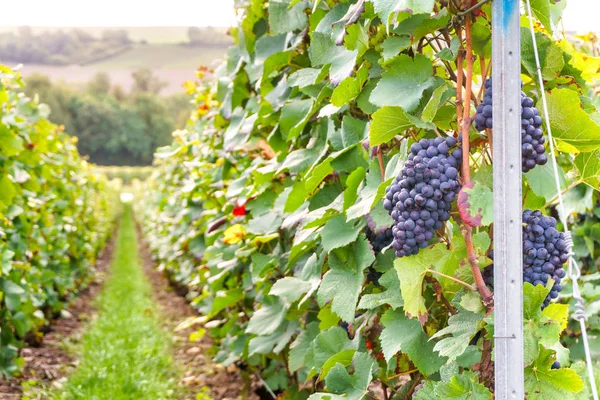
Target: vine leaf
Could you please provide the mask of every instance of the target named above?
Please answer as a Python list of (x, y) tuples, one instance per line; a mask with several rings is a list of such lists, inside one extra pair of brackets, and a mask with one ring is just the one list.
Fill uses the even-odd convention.
[(319, 327), (317, 322), (312, 322), (306, 325), (305, 329), (301, 331), (297, 338), (294, 340), (290, 346), (288, 365), (291, 371), (296, 371), (305, 366), (305, 357), (313, 341), (320, 332)]
[(272, 33), (275, 34), (292, 32), (292, 31), (304, 29), (307, 25), (308, 20), (304, 10), (308, 6), (307, 2), (303, 1), (289, 8), (290, 2), (286, 1), (273, 0), (269, 2), (269, 25)]
[(357, 241), (351, 245), (341, 249), (337, 249), (329, 253), (328, 262), (330, 269), (324, 276), (321, 284), (318, 290), (317, 297), (319, 303), (322, 307), (331, 300), (332, 306), (332, 310), (344, 321), (349, 322), (353, 321), (360, 291), (364, 280), (364, 270), (376, 260), (365, 236), (361, 234)]
[[(552, 41), (550, 37), (540, 32), (536, 32), (536, 41), (543, 76), (544, 80), (552, 80), (558, 77), (565, 66), (564, 53), (560, 47)], [(522, 64), (532, 77), (537, 75), (537, 65), (535, 60), (534, 51), (535, 50), (529, 28), (521, 27), (521, 44)]]
[(304, 363), (307, 368), (311, 369), (310, 377), (314, 376), (325, 364), (329, 359), (346, 350), (358, 350), (359, 340), (358, 336), (353, 340), (348, 339), (347, 332), (338, 326), (335, 326), (327, 330), (320, 332), (311, 343), (309, 348), (306, 353)]
[(345, 28), (357, 22), (362, 14), (365, 10), (365, 0), (359, 0), (358, 2), (350, 6), (347, 12), (343, 17), (332, 24), (333, 25), (343, 24), (344, 28), (336, 38), (336, 45), (341, 46), (343, 45), (346, 32)]
[(358, 306), (358, 309), (365, 309), (370, 310), (386, 304), (391, 306), (393, 310), (402, 307), (404, 303), (401, 296), (400, 285), (397, 274), (392, 268), (383, 274), (379, 280), (380, 285), (388, 290), (379, 293), (367, 294), (362, 297)]
[(401, 310), (392, 310), (390, 309), (382, 316), (381, 321), (384, 326), (381, 336), (381, 344), (384, 355), (387, 362), (397, 353), (400, 351), (408, 355), (415, 365), (423, 375), (427, 376), (435, 372), (445, 363), (445, 359), (437, 356), (434, 350), (434, 344), (429, 341), (429, 337), (426, 335), (418, 321), (409, 319), (403, 314)]
[(397, 135), (414, 126), (413, 122), (405, 111), (400, 107), (388, 106), (384, 106), (373, 114), (373, 120), (370, 127), (369, 138), (370, 146), (375, 146), (389, 141)]
[(434, 351), (438, 351), (441, 356), (447, 357), (452, 361), (463, 354), (469, 345), (469, 342), (481, 327), (483, 320), (483, 315), (479, 313), (475, 313), (463, 310), (461, 312), (449, 318), (447, 327), (435, 333), (430, 339), (440, 338), (444, 336), (449, 335), (435, 344)]
[(581, 107), (578, 93), (569, 89), (564, 88), (560, 89), (555, 89), (547, 96), (548, 110), (553, 136), (557, 139), (571, 146), (581, 152), (591, 152), (600, 149), (600, 127)]
[(407, 316), (411, 318), (416, 316), (423, 325), (428, 319), (427, 309), (422, 295), (423, 285), (423, 280), (430, 266), (434, 264), (438, 259), (439, 253), (432, 251), (420, 251), (417, 255), (395, 259), (394, 265), (400, 281), (400, 286), (404, 303), (404, 309)]
[(23, 139), (19, 136), (11, 131), (7, 126), (0, 123), (0, 152), (6, 157), (11, 157), (16, 155), (20, 153), (23, 149)]
[(351, 363), (354, 374), (350, 375), (345, 366), (340, 363), (336, 363), (326, 376), (325, 381), (327, 389), (332, 393), (317, 393), (310, 396), (308, 400), (339, 400), (343, 399), (350, 400), (362, 400), (367, 393), (373, 376), (377, 369), (377, 363), (370, 357), (368, 353), (360, 352), (356, 352), (353, 357)]
[(460, 215), (464, 222), (473, 227), (490, 225), (493, 221), (493, 196), (492, 191), (488, 187), (477, 182), (472, 181), (462, 187), (461, 191), (459, 192), (457, 204)]
[(250, 320), (247, 327), (246, 332), (258, 335), (266, 335), (274, 333), (284, 320), (287, 309), (281, 301), (276, 297), (271, 297), (262, 306), (259, 310), (255, 311)]
[(433, 10), (434, 4), (434, 0), (371, 0), (374, 5), (374, 9), (386, 26), (388, 28), (393, 15), (402, 11), (411, 13), (412, 14), (417, 14), (421, 13), (430, 14)]
[(452, 375), (448, 381), (435, 382), (433, 381), (427, 381), (423, 389), (417, 392), (415, 398), (417, 400), (443, 399), (470, 400), (491, 400), (493, 397), (491, 392), (483, 385), (479, 383), (479, 378), (477, 374), (473, 372), (466, 371), (459, 375)]
[(418, 106), (424, 91), (429, 88), (434, 84), (433, 73), (433, 66), (430, 60), (423, 55), (417, 54), (414, 59), (405, 54), (402, 54), (390, 63), (389, 70), (384, 73), (376, 88), (372, 92), (370, 98), (371, 103), (380, 106), (396, 106), (400, 107), (407, 112), (411, 112)]
[(574, 163), (579, 173), (579, 179), (596, 190), (600, 190), (600, 149), (593, 152), (582, 153), (575, 157)]
[(553, 31), (553, 26), (551, 18), (550, 0), (531, 0), (531, 7), (532, 11), (535, 16), (543, 25), (551, 34)]
[(580, 376), (573, 370), (569, 368), (550, 369), (555, 360), (554, 353), (552, 350), (547, 350), (540, 346), (539, 355), (533, 363), (525, 369), (525, 389), (528, 400), (562, 400), (579, 399), (582, 397), (576, 394), (584, 390), (584, 383)]
[[(568, 309), (553, 309), (553, 315), (547, 316), (542, 310), (542, 305), (550, 290), (542, 285), (538, 285), (534, 286), (529, 283), (525, 283), (523, 288), (524, 294), (524, 355), (525, 365), (531, 364), (539, 355), (539, 346), (551, 347), (558, 343), (563, 323), (559, 322), (567, 316), (557, 314), (557, 312), (568, 313)], [(549, 280), (549, 285), (553, 284), (553, 280)]]

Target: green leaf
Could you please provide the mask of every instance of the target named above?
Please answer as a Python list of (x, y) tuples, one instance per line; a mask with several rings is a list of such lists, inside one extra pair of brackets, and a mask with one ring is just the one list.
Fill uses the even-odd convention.
[(446, 84), (442, 84), (442, 85), (435, 89), (430, 99), (423, 110), (421, 117), (421, 119), (427, 122), (432, 122), (439, 108), (441, 99), (446, 90), (448, 90), (448, 86)]
[(487, 57), (491, 56), (491, 46), (492, 42), (491, 37), (491, 31), (487, 23), (477, 22), (473, 24), (471, 29), (472, 33), (472, 39), (473, 49), (474, 53), (480, 56)]
[[(549, 162), (544, 165), (538, 166), (525, 174), (526, 179), (529, 186), (537, 196), (543, 197), (547, 202), (557, 196), (557, 189), (555, 181), (554, 170), (551, 162)], [(558, 170), (559, 178), (559, 182), (562, 190), (566, 189), (566, 177), (563, 170), (559, 166)]]
[(353, 322), (360, 292), (364, 278), (363, 270), (376, 261), (369, 244), (364, 235), (362, 235), (350, 246), (330, 252), (328, 262), (330, 269), (324, 276), (321, 284), (318, 290), (317, 296), (319, 304), (323, 307), (328, 301), (332, 301), (332, 310), (343, 320), (347, 322)]
[(422, 13), (429, 14), (433, 11), (434, 0), (372, 0), (375, 11), (386, 26), (387, 28), (390, 23), (392, 15), (401, 11), (406, 11), (412, 14), (418, 14)]
[(0, 180), (0, 203), (6, 206), (11, 205), (13, 198), (17, 195), (17, 191), (14, 185), (9, 178), (8, 175), (4, 175)]
[(387, 289), (384, 291), (379, 293), (362, 295), (357, 309), (368, 309), (366, 310), (374, 309), (383, 305), (388, 305), (395, 309), (402, 307), (404, 303), (401, 296), (400, 285), (396, 271), (394, 269), (390, 269), (383, 274), (379, 280), (380, 285)]
[(557, 139), (575, 148), (581, 152), (592, 152), (600, 148), (600, 126), (593, 121), (590, 115), (585, 112), (581, 107), (579, 98), (577, 93), (569, 89), (564, 88), (560, 89), (555, 89), (547, 95), (548, 109), (553, 136)]
[(308, 6), (308, 2), (303, 1), (289, 8), (289, 1), (281, 0), (271, 0), (269, 3), (269, 25), (272, 33), (275, 34), (292, 32), (292, 31), (304, 29), (307, 25), (307, 17), (304, 11)]
[(403, 50), (409, 47), (411, 43), (410, 37), (405, 36), (396, 36), (387, 38), (382, 42), (383, 53), (382, 53), (384, 61), (387, 61), (395, 57)]
[(328, 71), (328, 67), (323, 67), (319, 69), (317, 68), (306, 68), (300, 69), (292, 74), (288, 78), (288, 85), (291, 87), (298, 87), (301, 89), (315, 84), (324, 78), (323, 73), (324, 71)]
[(355, 77), (349, 77), (343, 80), (334, 90), (331, 99), (331, 103), (338, 107), (348, 104), (360, 94), (363, 86), (368, 79), (369, 70), (367, 65), (363, 65), (358, 71)]
[(394, 261), (394, 266), (399, 277), (401, 290), (404, 302), (404, 308), (407, 316), (411, 317), (416, 317), (423, 323), (428, 319), (427, 310), (422, 293), (423, 280), (428, 270), (438, 259), (438, 253), (431, 251), (420, 251), (417, 255), (399, 258)]
[(387, 362), (397, 353), (400, 352), (407, 354), (416, 367), (426, 376), (433, 374), (444, 364), (445, 360), (436, 355), (433, 343), (429, 341), (429, 337), (424, 332), (418, 321), (407, 318), (401, 310), (389, 310), (380, 318), (384, 328), (380, 336), (382, 349)]
[(366, 182), (359, 194), (359, 200), (354, 205), (347, 209), (346, 213), (348, 222), (365, 215), (370, 212), (375, 205), (377, 201), (381, 199), (383, 195), (379, 193), (380, 187), (384, 186), (376, 159), (371, 164), (366, 177)]
[(310, 116), (313, 105), (313, 99), (308, 99), (300, 100), (296, 99), (285, 104), (282, 109), (280, 121), (282, 134), (286, 137), (288, 141), (297, 137), (303, 130)]
[[(464, 400), (491, 400), (493, 397), (492, 393), (483, 385), (479, 383), (479, 376), (474, 372), (466, 371), (461, 374), (452, 376), (449, 381), (436, 382), (431, 384), (424, 392), (420, 391), (416, 393), (415, 400), (449, 399)], [(434, 395), (430, 394), (433, 390)]]
[(234, 305), (240, 301), (244, 298), (244, 291), (240, 288), (227, 291), (220, 291), (216, 293), (213, 302), (211, 310), (211, 315), (215, 315), (226, 308)]
[(413, 122), (401, 107), (384, 106), (373, 114), (373, 120), (370, 126), (369, 138), (371, 147), (387, 142), (399, 134), (414, 126)]
[(582, 399), (577, 393), (583, 391), (584, 385), (582, 380), (574, 370), (568, 368), (550, 369), (555, 360), (552, 350), (544, 349), (540, 347), (539, 355), (533, 364), (532, 364), (525, 369), (525, 389), (528, 400), (559, 400)]
[(489, 187), (474, 181), (464, 186), (459, 193), (457, 203), (461, 218), (468, 224), (474, 227), (481, 226), (487, 226), (491, 224), (494, 218), (493, 207), (493, 194)]
[(286, 308), (279, 298), (275, 297), (272, 297), (269, 302), (265, 302), (259, 310), (255, 311), (250, 320), (247, 327), (246, 332), (261, 335), (266, 335), (274, 333), (284, 320), (286, 311)]
[(355, 203), (358, 197), (358, 187), (363, 180), (366, 175), (366, 171), (363, 167), (359, 167), (349, 175), (346, 181), (347, 186), (344, 192), (344, 211), (349, 207)]
[(553, 31), (553, 25), (551, 19), (550, 0), (531, 0), (530, 5), (531, 5), (531, 9), (534, 15), (543, 25), (551, 34)]
[(431, 61), (425, 56), (418, 54), (413, 59), (407, 55), (402, 54), (391, 63), (388, 71), (384, 73), (376, 88), (372, 92), (370, 98), (371, 103), (380, 106), (397, 106), (408, 112), (412, 111), (419, 105), (424, 91), (432, 86), (434, 81), (432, 77), (433, 73), (433, 67)]
[(282, 218), (279, 212), (274, 212), (272, 211), (257, 217), (250, 220), (247, 226), (247, 231), (254, 234), (259, 235), (264, 235), (272, 233), (277, 232), (281, 226)]
[(298, 336), (290, 346), (288, 364), (290, 371), (294, 372), (305, 366), (304, 360), (311, 344), (320, 332), (319, 327), (317, 322), (312, 322), (307, 324), (304, 330), (302, 330)]
[(600, 190), (600, 149), (592, 152), (581, 153), (575, 158), (574, 163), (579, 174), (579, 181), (587, 184), (596, 190)]
[(322, 231), (321, 234), (323, 248), (328, 252), (334, 249), (348, 245), (356, 240), (361, 229), (361, 227), (354, 224), (347, 223), (345, 217), (342, 215), (338, 215), (327, 222)]
[(11, 131), (8, 127), (0, 123), (0, 154), (6, 157), (11, 157), (16, 155), (20, 153), (23, 149), (23, 139), (15, 133)]
[(295, 277), (284, 277), (284, 278), (277, 280), (270, 290), (269, 294), (273, 296), (278, 296), (284, 298), (290, 304), (294, 302), (302, 297), (302, 295), (310, 291), (312, 287), (312, 283)]
[(358, 340), (352, 341), (348, 339), (346, 331), (339, 327), (335, 326), (318, 334), (315, 339), (311, 342), (308, 352), (306, 353), (305, 362), (306, 367), (310, 368), (317, 372), (319, 372), (328, 359), (345, 350), (353, 349), (354, 350), (358, 350)]
[(344, 399), (351, 400), (361, 400), (369, 391), (369, 386), (372, 379), (372, 375), (376, 372), (377, 364), (367, 353), (358, 352), (354, 354), (352, 365), (354, 374), (350, 375), (347, 371), (344, 365), (339, 363), (335, 365), (325, 379), (326, 387), (329, 393), (316, 393), (310, 396), (308, 400), (340, 400)]
[(434, 351), (438, 351), (441, 356), (448, 357), (451, 362), (463, 354), (469, 345), (470, 341), (479, 330), (482, 324), (483, 318), (483, 314), (464, 311), (462, 311), (457, 314), (450, 317), (448, 321), (448, 326), (434, 334), (431, 339), (439, 338), (447, 335), (451, 335), (444, 338), (435, 344)]
[[(552, 80), (558, 77), (565, 65), (564, 58), (564, 54), (561, 48), (556, 44), (546, 35), (540, 32), (535, 33), (541, 67), (544, 80)], [(533, 42), (529, 28), (521, 27), (521, 61), (530, 76), (537, 76), (537, 65), (535, 59)]]

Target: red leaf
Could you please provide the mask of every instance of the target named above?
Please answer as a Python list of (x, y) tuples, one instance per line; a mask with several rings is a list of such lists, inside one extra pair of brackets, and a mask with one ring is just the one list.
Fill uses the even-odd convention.
[(245, 204), (241, 204), (243, 205), (238, 205), (233, 208), (233, 215), (236, 216), (245, 216), (246, 214)]
[(481, 226), (482, 216), (480, 213), (473, 215), (471, 212), (469, 198), (470, 196), (467, 190), (474, 189), (475, 183), (473, 181), (463, 186), (458, 195), (457, 205), (461, 217), (464, 222), (469, 225), (473, 227)]

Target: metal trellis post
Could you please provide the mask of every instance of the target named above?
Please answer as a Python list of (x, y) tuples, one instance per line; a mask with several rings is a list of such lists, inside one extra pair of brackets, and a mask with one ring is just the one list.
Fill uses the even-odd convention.
[(493, 2), (492, 17), (493, 125), (493, 160), (494, 226), (494, 303), (495, 338), (494, 342), (495, 364), (495, 399), (524, 399), (523, 295), (522, 244), (522, 183), (521, 160), (521, 102), (519, 0), (497, 0)]

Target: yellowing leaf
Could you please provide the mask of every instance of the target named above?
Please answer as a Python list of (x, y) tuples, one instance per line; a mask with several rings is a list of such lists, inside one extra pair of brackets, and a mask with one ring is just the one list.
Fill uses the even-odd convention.
[(225, 244), (234, 244), (240, 242), (244, 238), (246, 234), (246, 230), (243, 226), (239, 224), (235, 224), (227, 229), (224, 233), (224, 238), (223, 240)]

